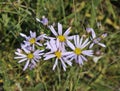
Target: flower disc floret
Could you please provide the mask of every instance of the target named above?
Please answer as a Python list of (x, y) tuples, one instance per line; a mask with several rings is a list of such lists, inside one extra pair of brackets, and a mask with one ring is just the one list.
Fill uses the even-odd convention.
[(33, 59), (34, 57), (35, 56), (31, 53), (30, 52), (27, 56), (28, 59)]
[(36, 40), (35, 38), (32, 38), (28, 41), (32, 44), (35, 44)]
[(55, 54), (58, 59), (62, 58), (60, 57), (62, 56), (60, 51), (56, 51)]
[(83, 51), (79, 48), (75, 48), (74, 53), (78, 55), (80, 55), (82, 52)]
[(58, 38), (60, 42), (65, 42), (66, 38), (62, 35), (60, 35), (56, 38)]

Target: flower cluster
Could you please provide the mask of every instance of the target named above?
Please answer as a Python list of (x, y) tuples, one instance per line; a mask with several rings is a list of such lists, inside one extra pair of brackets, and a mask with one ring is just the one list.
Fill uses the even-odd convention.
[(26, 70), (29, 66), (31, 70), (31, 68), (36, 66), (36, 62), (39, 62), (41, 58), (41, 57), (44, 53), (42, 52), (45, 50), (36, 49), (36, 46), (44, 46), (40, 43), (38, 42), (45, 37), (45, 35), (41, 35), (37, 37), (36, 36), (36, 32), (34, 32), (30, 31), (30, 36), (26, 36), (25, 34), (21, 33), (20, 34), (21, 36), (25, 38), (25, 39), (21, 45), (21, 48), (18, 48), (16, 52), (14, 53), (18, 56), (13, 58), (17, 59), (21, 59), (17, 62), (20, 63), (26, 61), (26, 63), (23, 69), (24, 70)]
[[(52, 59), (54, 60), (54, 64), (52, 69), (55, 70), (56, 66), (57, 66), (61, 65), (64, 71), (66, 71), (67, 66), (72, 66), (72, 64), (73, 62), (79, 64), (79, 65), (83, 65), (84, 63), (84, 61), (88, 61), (87, 57), (92, 57), (94, 56), (94, 52), (93, 47), (95, 45), (101, 45), (99, 46), (104, 47), (106, 46), (102, 43), (99, 42), (108, 35), (104, 34), (103, 34), (99, 37), (96, 36), (95, 31), (91, 28), (86, 28), (86, 32), (91, 35), (89, 37), (85, 39), (85, 38), (79, 35), (73, 35), (71, 36), (69, 35), (71, 31), (71, 27), (69, 27), (65, 32), (62, 28), (62, 26), (59, 22), (58, 24), (58, 31), (56, 31), (54, 27), (52, 25), (48, 26), (49, 30), (52, 32), (53, 36), (48, 36), (45, 34), (44, 34), (37, 36), (35, 32), (30, 31), (30, 36), (24, 35), (26, 34), (20, 33), (20, 35), (25, 39), (21, 45), (21, 48), (16, 50), (15, 54), (18, 56), (14, 57), (15, 59), (19, 59), (18, 63), (25, 62), (26, 62), (25, 66), (24, 66), (23, 70), (25, 70), (28, 68), (32, 69), (33, 68), (37, 65), (37, 61), (38, 63), (42, 57), (44, 59), (42, 60), (47, 60), (48, 62), (51, 58)], [(43, 22), (37, 18), (37, 21), (41, 23), (44, 25), (48, 24), (48, 21), (44, 18), (46, 22), (43, 21)], [(44, 43), (40, 43), (41, 39), (42, 40), (45, 39)], [(44, 48), (42, 51), (40, 47), (42, 47)]]

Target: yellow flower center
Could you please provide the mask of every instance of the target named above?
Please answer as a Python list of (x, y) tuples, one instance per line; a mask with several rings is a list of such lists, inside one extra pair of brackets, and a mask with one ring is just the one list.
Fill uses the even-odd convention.
[(61, 52), (57, 51), (56, 50), (55, 54), (57, 58), (60, 58), (61, 56)]
[(34, 44), (36, 41), (36, 39), (34, 38), (32, 38), (28, 41), (32, 44)]
[(62, 35), (60, 35), (56, 38), (58, 38), (60, 42), (64, 42), (66, 40), (64, 36)]
[(27, 56), (28, 59), (33, 59), (34, 57), (35, 56), (31, 53), (30, 52)]
[(83, 51), (79, 48), (75, 48), (74, 53), (78, 55), (80, 55), (82, 52)]

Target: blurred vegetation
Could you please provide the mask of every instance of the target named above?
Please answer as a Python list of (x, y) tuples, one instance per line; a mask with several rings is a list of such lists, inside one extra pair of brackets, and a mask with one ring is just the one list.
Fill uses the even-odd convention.
[[(0, 91), (120, 91), (120, 4), (119, 0), (0, 0)], [(63, 24), (65, 29), (71, 26), (72, 28), (72, 35), (77, 33), (81, 35), (85, 33), (85, 27), (93, 27), (98, 36), (104, 32), (108, 33), (107, 37), (104, 41), (107, 47), (104, 49), (98, 49), (104, 53), (103, 57), (96, 63), (94, 63), (91, 58), (83, 67), (79, 67), (78, 65), (68, 68), (66, 72), (58, 69), (52, 72), (52, 66), (51, 62), (47, 62), (41, 61), (38, 65), (34, 70), (29, 70), (29, 69), (24, 72), (22, 70), (22, 65), (18, 64), (16, 60), (14, 60), (14, 53), (16, 49), (20, 47), (20, 43), (22, 42), (22, 38), (18, 34), (22, 32), (29, 35), (29, 30), (36, 31), (38, 35), (42, 32), (46, 33), (50, 36), (49, 31), (46, 27), (39, 23), (35, 19), (36, 17), (41, 19), (44, 14), (49, 20), (49, 24), (55, 23), (59, 22)]]

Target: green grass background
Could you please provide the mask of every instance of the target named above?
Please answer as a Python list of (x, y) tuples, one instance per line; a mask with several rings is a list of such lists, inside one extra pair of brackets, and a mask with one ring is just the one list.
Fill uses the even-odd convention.
[[(0, 0), (0, 91), (120, 91), (120, 4), (119, 0)], [(73, 65), (75, 66), (68, 68), (66, 72), (58, 68), (54, 71), (52, 71), (52, 66), (54, 62), (51, 63), (50, 61), (46, 62), (42, 61), (38, 65), (34, 70), (26, 70), (24, 73), (22, 70), (24, 64), (18, 64), (16, 59), (14, 61), (14, 53), (16, 49), (20, 47), (20, 43), (24, 40), (20, 37), (19, 33), (24, 32), (22, 33), (29, 34), (29, 30), (36, 31), (38, 35), (42, 32), (46, 33), (46, 34), (50, 35), (50, 30), (35, 20), (36, 17), (41, 18), (44, 14), (49, 20), (49, 24), (55, 23), (59, 22), (63, 24), (64, 28), (65, 29), (71, 26), (72, 30), (71, 34), (81, 34), (79, 35), (85, 34), (85, 27), (93, 27), (97, 35), (107, 32), (108, 36), (103, 41), (107, 47), (105, 48), (99, 48), (104, 54), (102, 58), (95, 64), (90, 58), (85, 64), (82, 68), (77, 65)], [(102, 25), (98, 26), (99, 22)]]

